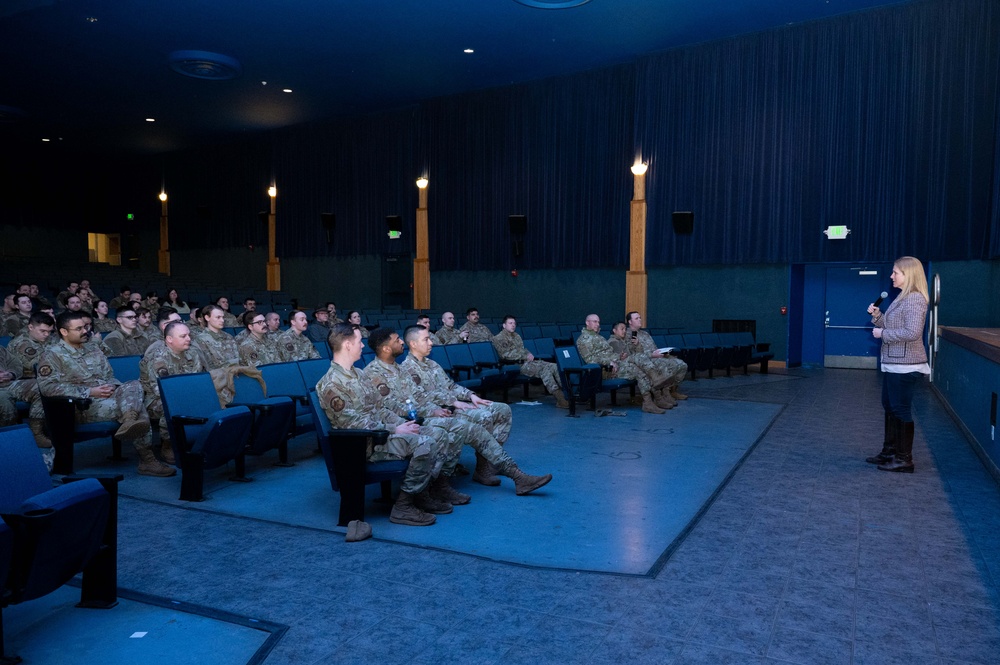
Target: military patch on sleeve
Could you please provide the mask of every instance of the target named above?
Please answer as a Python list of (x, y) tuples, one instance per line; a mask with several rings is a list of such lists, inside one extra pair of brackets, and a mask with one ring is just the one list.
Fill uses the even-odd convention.
[(417, 374), (413, 373), (415, 374), (410, 375), (414, 383), (419, 386), (421, 383), (421, 377)]
[(249, 354), (249, 358), (252, 360), (257, 360), (259, 355), (254, 352), (252, 352)]
[(43, 365), (38, 368), (38, 372), (39, 376), (46, 377), (50, 376), (52, 374), (52, 370), (51, 366), (47, 365)]
[(286, 349), (289, 351), (294, 351), (294, 344), (291, 343), (287, 343), (286, 345)]
[(378, 391), (381, 396), (385, 397), (390, 394), (390, 389), (387, 384), (381, 383), (378, 387)]
[(165, 367), (161, 367), (157, 369), (157, 375), (161, 377), (169, 376), (168, 375), (169, 373), (167, 368)]
[(32, 356), (36, 354), (36, 349), (29, 347), (25, 349), (24, 353), (28, 356)]
[(339, 412), (343, 410), (345, 406), (345, 403), (343, 399), (335, 395), (331, 400), (330, 404), (334, 411)]

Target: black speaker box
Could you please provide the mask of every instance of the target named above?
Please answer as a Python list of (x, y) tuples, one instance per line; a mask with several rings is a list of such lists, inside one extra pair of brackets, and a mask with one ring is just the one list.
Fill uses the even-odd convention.
[(675, 211), (672, 215), (672, 221), (674, 230), (676, 234), (689, 234), (693, 233), (693, 227), (694, 219), (693, 212), (689, 211)]
[(522, 236), (526, 234), (527, 226), (527, 219), (525, 215), (510, 215), (508, 219), (511, 236)]
[(336, 217), (334, 213), (321, 213), (321, 219), (323, 227), (326, 231), (333, 231), (335, 227)]

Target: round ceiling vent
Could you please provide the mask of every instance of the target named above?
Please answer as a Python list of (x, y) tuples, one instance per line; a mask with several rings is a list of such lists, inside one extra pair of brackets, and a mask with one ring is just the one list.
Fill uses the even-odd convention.
[(516, 2), (523, 5), (535, 8), (550, 9), (567, 9), (577, 7), (588, 3), (591, 0), (513, 0)]
[(221, 54), (203, 51), (191, 50), (182, 50), (171, 53), (169, 57), (171, 69), (180, 74), (194, 78), (210, 80), (229, 80), (238, 77), (242, 71), (241, 63), (234, 58)]

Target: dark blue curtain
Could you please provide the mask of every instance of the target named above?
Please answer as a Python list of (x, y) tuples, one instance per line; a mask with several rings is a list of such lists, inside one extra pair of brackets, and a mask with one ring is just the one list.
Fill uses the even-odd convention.
[[(413, 251), (417, 176), (429, 176), (430, 257), (432, 270), (627, 267), (629, 206), (633, 180), (628, 168), (637, 154), (649, 163), (647, 256), (649, 265), (776, 263), (852, 260), (889, 260), (906, 253), (928, 260), (970, 260), (1000, 255), (1000, 104), (1000, 9), (994, 0), (926, 0), (667, 52), (609, 69), (423, 102), (417, 106), (367, 116), (330, 120), (247, 138), (235, 144), (160, 157), (170, 199), (172, 248), (264, 246), (267, 234), (256, 213), (268, 209), (266, 189), (273, 179), (278, 188), (278, 252), (281, 257), (378, 255)], [(522, 256), (514, 257), (507, 220), (512, 213), (528, 216)], [(690, 236), (673, 234), (671, 212), (694, 211), (696, 231)], [(403, 217), (404, 238), (391, 242), (386, 236), (385, 215)], [(828, 241), (821, 231), (832, 224), (851, 228), (848, 241)], [(319, 219), (325, 211), (337, 215), (330, 244)]]
[[(647, 187), (651, 264), (758, 263), (891, 259), (905, 253), (929, 259), (985, 258), (989, 252), (989, 217), (996, 160), (998, 40), (997, 2), (959, 0), (921, 3), (872, 11), (675, 51), (638, 62), (636, 133), (639, 145), (653, 153)], [(689, 209), (695, 213), (695, 234), (675, 237), (670, 229), (670, 212)], [(852, 231), (847, 241), (830, 241), (820, 232), (829, 225), (847, 225)]]

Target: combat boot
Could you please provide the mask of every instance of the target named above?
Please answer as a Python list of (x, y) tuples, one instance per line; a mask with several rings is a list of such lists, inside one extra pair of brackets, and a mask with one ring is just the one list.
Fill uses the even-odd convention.
[(476, 455), (476, 467), (472, 477), (475, 482), (488, 486), (496, 486), (500, 485), (500, 481), (496, 474), (496, 468), (487, 459), (477, 452)]
[[(147, 419), (143, 418), (135, 411), (130, 411), (123, 414), (121, 424), (119, 428), (115, 433), (115, 438), (121, 441), (131, 442), (140, 439), (150, 432), (150, 425)], [(150, 453), (152, 454), (151, 448)]]
[(511, 478), (515, 484), (516, 495), (525, 495), (549, 483), (553, 477), (550, 473), (543, 476), (535, 476), (527, 474), (521, 471), (513, 461), (506, 464), (504, 468), (497, 470), (502, 475)]
[(29, 421), (29, 427), (35, 439), (37, 447), (45, 449), (50, 449), (53, 445), (51, 440), (47, 436), (44, 431), (44, 420), (40, 418), (31, 418)]
[(158, 477), (168, 477), (176, 475), (176, 469), (162, 463), (156, 459), (151, 446), (144, 446), (137, 449), (140, 460), (138, 467), (138, 473), (142, 475)]
[(437, 515), (442, 514), (449, 514), (453, 512), (453, 507), (451, 503), (436, 498), (431, 495), (427, 488), (424, 491), (414, 496), (414, 505), (425, 512)]
[(648, 413), (657, 414), (661, 414), (665, 413), (665, 410), (657, 406), (652, 397), (651, 393), (645, 393), (643, 396), (642, 411)]
[(459, 492), (452, 487), (446, 477), (440, 476), (429, 485), (429, 492), (432, 497), (440, 501), (446, 502), (452, 505), (463, 505), (468, 504), (471, 500), (471, 496), (467, 494)]
[(556, 400), (556, 404), (557, 408), (566, 409), (570, 409), (570, 404), (566, 399), (562, 390), (557, 388), (552, 394)]
[(390, 522), (403, 525), (416, 526), (424, 526), (433, 525), (436, 521), (436, 517), (423, 511), (414, 504), (414, 495), (401, 491), (392, 509), (390, 516)]
[(653, 391), (653, 402), (659, 407), (665, 410), (669, 410), (676, 406), (676, 402), (669, 395), (667, 391), (663, 390)]
[(170, 440), (163, 440), (161, 443), (161, 456), (166, 464), (175, 465), (176, 461)]
[(670, 395), (676, 400), (680, 401), (688, 399), (688, 396), (680, 392), (677, 385), (675, 385), (670, 387)]

